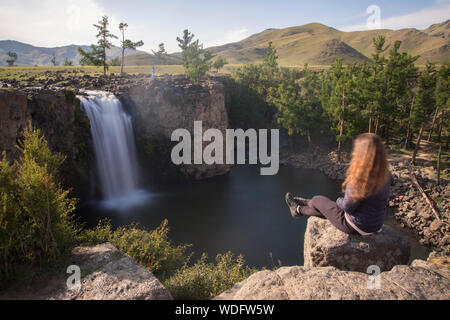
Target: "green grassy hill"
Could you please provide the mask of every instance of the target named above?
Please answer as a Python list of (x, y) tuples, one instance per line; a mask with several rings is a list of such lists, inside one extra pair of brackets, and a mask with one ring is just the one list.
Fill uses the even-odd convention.
[(418, 64), (424, 64), (428, 60), (437, 63), (442, 63), (450, 58), (450, 37), (449, 33), (450, 27), (450, 20), (443, 23), (434, 25), (425, 30), (410, 29), (396, 30), (380, 30), (349, 32), (343, 32), (318, 23), (314, 23), (301, 26), (282, 29), (269, 29), (236, 43), (210, 48), (214, 53), (227, 59), (229, 63), (238, 64), (259, 62), (263, 59), (266, 48), (269, 42), (273, 42), (278, 51), (281, 65), (300, 65), (307, 63), (314, 65), (324, 65), (332, 63), (338, 57), (342, 58), (345, 62), (364, 61), (369, 59), (374, 52), (371, 40), (378, 35), (385, 35), (388, 44), (392, 45), (394, 41), (399, 40), (403, 41), (401, 49), (415, 55), (421, 55)]

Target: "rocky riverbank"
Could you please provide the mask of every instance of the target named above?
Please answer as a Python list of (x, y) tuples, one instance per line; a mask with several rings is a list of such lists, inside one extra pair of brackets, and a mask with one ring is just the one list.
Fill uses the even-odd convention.
[(450, 226), (449, 222), (450, 206), (450, 184), (446, 183), (437, 187), (436, 183), (418, 175), (417, 179), (430, 199), (434, 202), (437, 213), (434, 213), (430, 206), (422, 195), (412, 181), (409, 173), (408, 166), (405, 162), (400, 161), (398, 162), (391, 162), (392, 171), (397, 175), (396, 183), (393, 187), (390, 205), (395, 217), (402, 227), (406, 227), (412, 229), (419, 235), (421, 244), (432, 247), (434, 251), (434, 255), (439, 255), (450, 256)]
[[(403, 160), (390, 160), (391, 172), (396, 176), (395, 183), (392, 189), (392, 194), (389, 205), (396, 219), (402, 227), (409, 228), (415, 232), (420, 239), (421, 244), (430, 247), (434, 250), (432, 256), (450, 256), (450, 226), (449, 222), (450, 208), (450, 185), (447, 181), (443, 181), (440, 186), (436, 186), (435, 182), (419, 175), (418, 179), (428, 196), (434, 201), (439, 217), (435, 215), (426, 201), (411, 180), (408, 169), (409, 165), (409, 161)], [(323, 150), (315, 154), (311, 152), (297, 153), (287, 153), (283, 154), (280, 160), (281, 164), (296, 167), (314, 169), (319, 170), (332, 179), (342, 181), (344, 180), (349, 161), (349, 154), (344, 153), (342, 157), (342, 163), (337, 163), (337, 154), (333, 151)]]

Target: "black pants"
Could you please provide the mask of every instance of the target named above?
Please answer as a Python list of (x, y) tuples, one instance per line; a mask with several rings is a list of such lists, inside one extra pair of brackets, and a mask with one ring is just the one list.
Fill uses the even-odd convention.
[(345, 212), (337, 206), (336, 202), (333, 201), (323, 196), (317, 196), (308, 202), (308, 206), (300, 207), (301, 214), (305, 216), (313, 216), (329, 220), (337, 229), (347, 234), (360, 235), (347, 221), (345, 217)]

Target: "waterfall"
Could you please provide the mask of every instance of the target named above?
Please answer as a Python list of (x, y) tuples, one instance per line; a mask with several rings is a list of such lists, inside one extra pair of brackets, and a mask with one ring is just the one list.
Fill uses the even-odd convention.
[(138, 182), (137, 163), (135, 141), (131, 117), (123, 111), (121, 102), (113, 95), (105, 92), (97, 92), (87, 91), (88, 96), (80, 96), (83, 109), (90, 121), (95, 155), (99, 174), (101, 191), (102, 191), (103, 199), (109, 202), (124, 202), (121, 200), (128, 200), (138, 193)]

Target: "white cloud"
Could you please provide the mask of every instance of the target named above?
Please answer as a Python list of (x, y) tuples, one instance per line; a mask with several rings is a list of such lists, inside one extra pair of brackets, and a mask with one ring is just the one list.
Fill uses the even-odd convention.
[(247, 28), (244, 27), (242, 28), (230, 31), (221, 36), (218, 36), (215, 40), (211, 41), (206, 41), (204, 44), (205, 48), (207, 47), (211, 47), (223, 45), (225, 44), (237, 42), (246, 38), (250, 36), (249, 31)]
[(0, 0), (0, 39), (4, 40), (8, 39), (15, 40), (39, 46), (51, 47), (72, 44), (90, 44), (96, 42), (96, 30), (92, 25), (100, 20), (102, 16), (106, 14), (110, 17), (110, 22), (111, 30), (115, 32), (119, 23), (118, 19), (113, 15), (109, 14), (106, 10), (97, 4), (95, 0), (44, 0), (36, 1), (16, 0), (12, 1), (8, 0)]
[[(381, 29), (392, 29), (396, 30), (406, 28), (410, 28), (425, 29), (431, 25), (434, 24), (446, 21), (450, 18), (450, 4), (446, 1), (441, 1), (437, 3), (442, 5), (438, 7), (427, 8), (416, 12), (387, 18), (383, 19), (383, 9), (381, 6)], [(367, 22), (363, 24), (353, 25), (340, 28), (340, 30), (349, 32), (352, 31), (361, 31), (368, 30)]]

